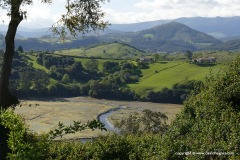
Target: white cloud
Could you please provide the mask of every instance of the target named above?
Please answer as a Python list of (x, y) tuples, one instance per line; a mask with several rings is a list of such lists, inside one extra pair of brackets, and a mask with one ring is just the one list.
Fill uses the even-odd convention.
[[(240, 5), (240, 0), (140, 0), (139, 2), (135, 3), (133, 7), (133, 11), (129, 12), (121, 12), (111, 11), (107, 10), (107, 17), (114, 23), (125, 23), (142, 21), (146, 21), (164, 19), (173, 19), (181, 17), (192, 17), (196, 16), (209, 17), (223, 16), (221, 17), (232, 16), (240, 16)], [(135, 13), (134, 10), (138, 10)]]
[[(147, 21), (163, 19), (173, 19), (181, 17), (191, 17), (198, 16), (207, 17), (224, 16), (222, 17), (231, 16), (240, 16), (240, 0), (111, 0), (107, 5), (103, 5), (103, 9), (106, 13), (105, 19), (113, 23), (130, 23)], [(61, 14), (64, 13), (66, 0), (53, 0), (53, 5), (41, 4), (40, 0), (34, 0), (34, 6), (26, 6), (22, 8), (28, 10), (28, 18), (21, 23), (21, 26), (28, 27), (46, 27), (50, 26), (59, 19)], [(0, 9), (1, 13), (0, 20), (6, 20), (6, 16), (2, 14), (2, 10)]]
[[(27, 11), (27, 19), (24, 19), (20, 24), (20, 26), (30, 28), (37, 28), (48, 27), (50, 26), (59, 19), (62, 13), (64, 13), (65, 9), (64, 7), (66, 2), (66, 0), (53, 0), (53, 3), (51, 4), (45, 4), (40, 2), (42, 1), (38, 0), (33, 0), (33, 5), (23, 6), (21, 9), (25, 11)], [(5, 14), (1, 14), (0, 20), (4, 19), (6, 25), (9, 21), (9, 17), (6, 16), (6, 12), (6, 11), (0, 9), (1, 13), (5, 13)]]

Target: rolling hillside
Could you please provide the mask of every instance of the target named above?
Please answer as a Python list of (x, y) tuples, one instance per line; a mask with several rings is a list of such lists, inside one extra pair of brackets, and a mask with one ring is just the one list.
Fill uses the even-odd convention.
[(221, 42), (213, 37), (201, 32), (194, 30), (187, 26), (180, 23), (174, 22), (173, 22), (162, 25), (146, 30), (141, 31), (134, 34), (132, 39), (131, 44), (138, 48), (145, 50), (152, 51), (160, 51), (171, 52), (178, 51), (195, 50), (208, 46), (212, 44), (217, 44), (221, 43)]
[(189, 80), (199, 80), (204, 81), (205, 76), (209, 74), (211, 69), (213, 73), (219, 72), (222, 66), (223, 68), (223, 65), (218, 65), (207, 67), (202, 67), (194, 64), (190, 64), (186, 62), (173, 61), (171, 62), (162, 62), (151, 64), (149, 69), (146, 69), (142, 70), (143, 77), (141, 77), (139, 82), (135, 84), (130, 84), (129, 87), (138, 93), (142, 94), (143, 95), (147, 94), (150, 91), (159, 91), (163, 88), (166, 87), (171, 88), (174, 84), (179, 83), (183, 83)]
[(78, 49), (65, 50), (61, 51), (56, 51), (55, 54), (63, 55), (68, 56), (90, 57), (102, 58), (121, 59), (131, 59), (139, 57), (145, 54), (144, 53), (144, 52), (133, 47), (125, 44), (119, 43), (107, 43), (109, 44), (104, 44), (91, 47), (82, 48)]
[(32, 50), (37, 51), (47, 51), (60, 50), (64, 49), (77, 48), (81, 47), (95, 44), (99, 44), (100, 42), (98, 38), (93, 36), (88, 36), (90, 37), (85, 37), (80, 39), (67, 41), (62, 42), (58, 42), (61, 40), (59, 39), (57, 43), (56, 40), (51, 40), (51, 37), (49, 40), (45, 39), (36, 38), (20, 39), (15, 40), (15, 46), (19, 46), (20, 45), (23, 47), (24, 51), (28, 51)]
[[(131, 32), (127, 33), (115, 31), (107, 32), (110, 34), (102, 34), (102, 33), (97, 36), (88, 36), (80, 38), (75, 39), (71, 39), (63, 43), (56, 40), (56, 37), (54, 41), (51, 36), (46, 36), (38, 38), (18, 39), (16, 41), (16, 46), (21, 45), (26, 52), (31, 50), (38, 51), (49, 51), (67, 49), (77, 48), (100, 44), (105, 43), (119, 42), (127, 44), (144, 51), (149, 52), (166, 52), (170, 53), (175, 52), (184, 52), (187, 50), (195, 51), (198, 50), (214, 50), (231, 50), (236, 49), (236, 43), (232, 44), (224, 43), (224, 44), (219, 40), (211, 36), (199, 31), (193, 29), (183, 24), (176, 22), (172, 22), (165, 24), (161, 25), (148, 29), (137, 32)], [(213, 48), (208, 46), (213, 45)], [(110, 52), (109, 55), (107, 57), (111, 56)], [(103, 56), (102, 54), (99, 56)]]

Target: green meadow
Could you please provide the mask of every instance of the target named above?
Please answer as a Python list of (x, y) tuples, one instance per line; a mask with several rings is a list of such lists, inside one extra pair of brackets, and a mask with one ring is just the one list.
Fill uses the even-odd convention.
[(166, 87), (171, 88), (174, 84), (178, 83), (182, 83), (186, 82), (190, 80), (199, 80), (204, 81), (205, 78), (210, 72), (215, 73), (219, 72), (224, 66), (219, 64), (218, 65), (203, 67), (204, 66), (199, 66), (195, 64), (191, 64), (187, 62), (176, 61), (172, 61), (168, 62), (164, 62), (154, 63), (150, 65), (148, 69), (143, 69), (142, 72), (142, 76), (139, 81), (138, 83), (128, 85), (129, 87), (138, 93), (142, 94), (142, 95), (147, 93), (149, 91), (159, 91), (163, 88)]
[(88, 47), (84, 48), (72, 49), (68, 50), (56, 51), (53, 53), (60, 55), (70, 56), (89, 57), (99, 57), (103, 58), (122, 59), (130, 59), (138, 57), (144, 54), (143, 53), (143, 52), (135, 48), (125, 44), (117, 43), (110, 43), (108, 44), (104, 44), (96, 46)]

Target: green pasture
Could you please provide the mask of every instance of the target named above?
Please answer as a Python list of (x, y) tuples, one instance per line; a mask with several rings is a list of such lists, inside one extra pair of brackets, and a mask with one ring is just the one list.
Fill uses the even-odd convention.
[(186, 82), (190, 80), (199, 80), (204, 81), (206, 74), (207, 76), (210, 72), (211, 69), (213, 73), (220, 71), (223, 66), (224, 65), (219, 65), (209, 66), (205, 67), (192, 64), (185, 62), (176, 61), (173, 61), (169, 62), (162, 62), (151, 64), (150, 65), (149, 69), (146, 69), (142, 70), (142, 72), (143, 76), (141, 77), (139, 82), (134, 84), (129, 84), (129, 87), (135, 91), (140, 94), (145, 94), (149, 91), (159, 91), (163, 88), (166, 87), (171, 88), (174, 84), (178, 83), (182, 83)]
[(84, 48), (79, 48), (77, 49), (71, 49), (65, 50), (55, 51), (54, 54), (62, 55), (67, 56), (84, 56)]
[(28, 57), (28, 62), (32, 63), (33, 64), (33, 68), (38, 69), (44, 70), (45, 72), (49, 72), (49, 70), (45, 67), (41, 65), (39, 65), (36, 61), (37, 57), (36, 56), (31, 54), (27, 54), (26, 56)]
[(59, 51), (55, 51), (54, 53), (60, 55), (70, 56), (89, 57), (99, 57), (103, 58), (122, 59), (128, 59), (138, 57), (142, 55), (144, 53), (134, 48), (124, 44), (116, 43), (111, 43), (109, 44), (104, 44), (97, 46), (90, 47), (84, 48), (72, 49)]

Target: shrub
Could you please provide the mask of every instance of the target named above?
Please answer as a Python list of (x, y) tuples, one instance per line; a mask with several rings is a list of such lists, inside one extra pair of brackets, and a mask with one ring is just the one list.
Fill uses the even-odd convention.
[(9, 149), (11, 150), (11, 153), (8, 153), (8, 158), (10, 159), (19, 160), (26, 159), (24, 160), (41, 159), (46, 159), (48, 155), (47, 155), (49, 148), (50, 143), (48, 143), (48, 135), (41, 135), (36, 136), (36, 134), (29, 132), (22, 118), (18, 115), (14, 114), (13, 109), (9, 109), (5, 111), (1, 111), (0, 116), (0, 124), (4, 126), (9, 129), (9, 136), (7, 141)]
[[(163, 140), (164, 144), (163, 159), (226, 159), (237, 158), (234, 156), (239, 156), (240, 152), (240, 143), (239, 139), (240, 135), (240, 84), (240, 57), (229, 65), (228, 69), (220, 73), (216, 76), (211, 75), (206, 80), (206, 86), (201, 89), (200, 93), (191, 96), (185, 103), (182, 111), (173, 122), (168, 132)], [(201, 155), (197, 155), (191, 154), (187, 157), (184, 153), (187, 152), (195, 152), (204, 153)], [(183, 155), (176, 154), (178, 153), (183, 153)]]

